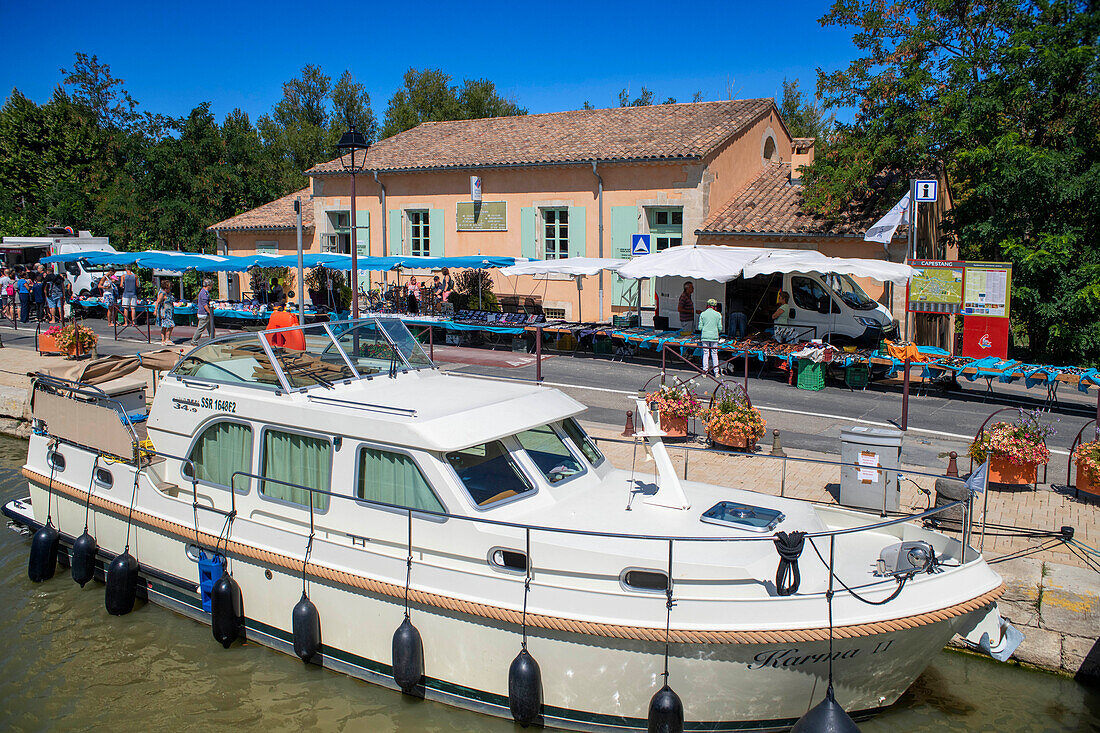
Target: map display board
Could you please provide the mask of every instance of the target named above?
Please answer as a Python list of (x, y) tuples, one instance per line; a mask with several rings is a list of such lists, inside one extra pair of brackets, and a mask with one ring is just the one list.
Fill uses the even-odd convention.
[(978, 315), (990, 317), (1008, 318), (1010, 301), (1011, 263), (967, 263), (964, 282), (964, 296), (962, 314), (967, 315)]
[(933, 260), (913, 260), (908, 263), (915, 269), (908, 286), (908, 311), (913, 312), (971, 315), (1007, 318), (1010, 311), (1011, 263), (972, 262)]
[(909, 283), (908, 290), (908, 310), (912, 312), (945, 313), (956, 314), (961, 312), (963, 300), (964, 263), (950, 261), (919, 260), (909, 262), (915, 272)]

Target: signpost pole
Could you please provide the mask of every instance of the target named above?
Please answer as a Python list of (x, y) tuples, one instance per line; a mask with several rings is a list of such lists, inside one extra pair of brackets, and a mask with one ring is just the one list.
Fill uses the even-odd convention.
[(910, 369), (911, 361), (907, 357), (904, 363), (903, 390), (901, 424), (900, 426), (902, 431), (907, 431), (907, 424), (910, 390)]
[[(916, 212), (917, 208), (916, 193), (916, 179), (910, 179), (910, 186), (908, 240), (906, 262), (915, 259), (916, 239)], [(910, 341), (910, 314), (908, 301), (905, 303), (905, 311), (904, 337), (906, 341)]]

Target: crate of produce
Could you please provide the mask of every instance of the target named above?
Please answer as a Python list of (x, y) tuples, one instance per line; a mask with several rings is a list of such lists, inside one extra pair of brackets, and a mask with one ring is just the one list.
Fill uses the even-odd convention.
[(596, 339), (593, 343), (593, 353), (597, 355), (612, 355), (614, 352), (614, 345), (612, 340), (608, 338)]
[(863, 389), (869, 384), (870, 371), (868, 366), (860, 364), (861, 365), (851, 365), (845, 368), (845, 384), (849, 387), (855, 389)]
[(639, 326), (639, 316), (636, 314), (619, 315), (613, 316), (613, 327), (618, 329), (625, 328), (634, 328)]
[(825, 385), (825, 364), (813, 362), (809, 359), (799, 359), (798, 363), (797, 386), (798, 389), (818, 391), (823, 389)]

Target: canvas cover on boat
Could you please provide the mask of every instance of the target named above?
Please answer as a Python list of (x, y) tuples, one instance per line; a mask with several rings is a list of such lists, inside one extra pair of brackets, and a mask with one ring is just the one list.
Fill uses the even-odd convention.
[(44, 374), (75, 382), (91, 385), (103, 383), (132, 373), (141, 367), (159, 371), (170, 371), (182, 357), (179, 352), (169, 349), (155, 351), (129, 356), (107, 356), (85, 362), (80, 362), (44, 370)]

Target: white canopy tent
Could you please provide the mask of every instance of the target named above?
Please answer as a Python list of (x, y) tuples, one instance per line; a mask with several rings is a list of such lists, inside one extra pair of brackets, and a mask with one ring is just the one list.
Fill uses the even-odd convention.
[(671, 276), (727, 282), (742, 276), (748, 278), (763, 274), (799, 272), (806, 273), (838, 273), (904, 284), (912, 276), (913, 270), (909, 265), (878, 260), (829, 257), (813, 250), (773, 249), (708, 245), (686, 245), (635, 258), (616, 270), (621, 277), (636, 279), (665, 276)]
[(508, 276), (531, 275), (563, 274), (572, 276), (576, 281), (578, 292), (578, 307), (577, 320), (581, 322), (581, 278), (588, 275), (594, 275), (603, 270), (617, 270), (630, 261), (625, 259), (576, 257), (553, 260), (531, 260), (500, 269), (501, 274)]

